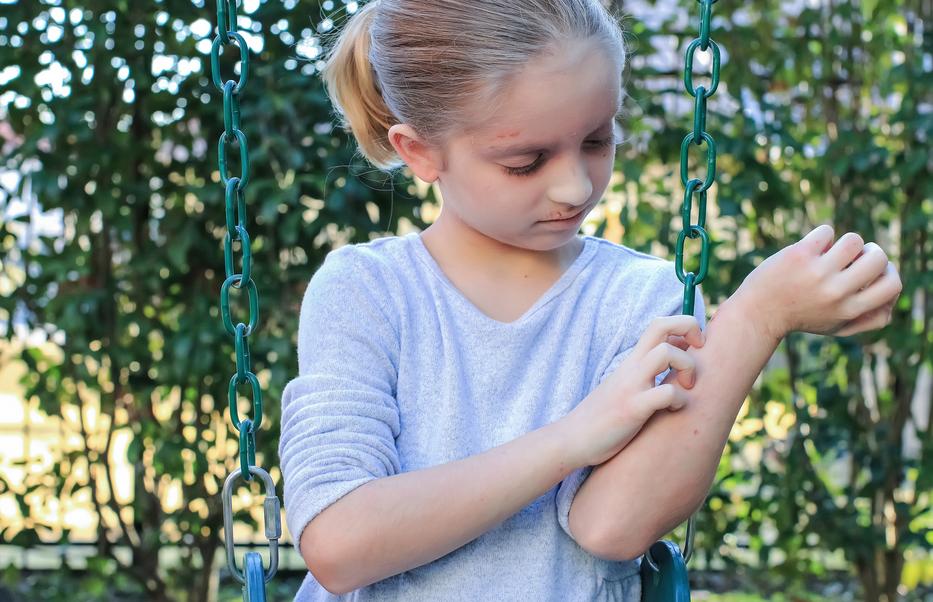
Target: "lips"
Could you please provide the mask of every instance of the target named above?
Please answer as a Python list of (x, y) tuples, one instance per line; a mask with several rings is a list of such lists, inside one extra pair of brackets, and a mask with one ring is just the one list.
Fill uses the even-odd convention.
[(573, 219), (577, 217), (583, 213), (586, 209), (586, 206), (578, 211), (572, 214), (563, 217), (559, 217), (543, 220), (544, 221), (568, 221)]

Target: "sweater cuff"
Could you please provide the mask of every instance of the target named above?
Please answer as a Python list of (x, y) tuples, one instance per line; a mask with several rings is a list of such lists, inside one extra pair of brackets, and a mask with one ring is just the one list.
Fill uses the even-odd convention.
[(587, 466), (574, 470), (559, 484), (556, 496), (556, 502), (558, 522), (566, 534), (579, 543), (570, 530), (569, 523), (569, 514), (572, 503), (575, 496), (580, 487), (592, 471), (593, 466)]

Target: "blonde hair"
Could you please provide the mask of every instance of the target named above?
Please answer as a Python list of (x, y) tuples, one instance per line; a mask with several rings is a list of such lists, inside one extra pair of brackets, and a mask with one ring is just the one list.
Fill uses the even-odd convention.
[(595, 38), (606, 43), (622, 66), (626, 60), (623, 33), (615, 17), (597, 0), (373, 0), (349, 17), (326, 56), (321, 75), (342, 127), (354, 135), (362, 155), (377, 168), (388, 171), (405, 165), (388, 140), (388, 128), (398, 123), (409, 123), (427, 143), (440, 147), (454, 133), (468, 131), (477, 119), (471, 114), (479, 107), (488, 114), (513, 77), (532, 60), (554, 52), (564, 43)]

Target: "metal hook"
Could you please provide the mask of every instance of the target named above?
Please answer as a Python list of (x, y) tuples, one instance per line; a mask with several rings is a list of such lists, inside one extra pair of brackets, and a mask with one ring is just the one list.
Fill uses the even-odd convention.
[[(681, 552), (684, 559), (684, 564), (686, 565), (693, 553), (693, 542), (695, 534), (695, 516), (693, 515), (688, 519), (687, 526), (687, 532), (685, 546)], [(644, 555), (644, 559), (653, 571), (658, 571), (659, 568), (656, 562), (651, 555), (650, 548), (648, 549)]]
[[(275, 493), (275, 485), (270, 475), (262, 468), (255, 466), (249, 466), (250, 473), (262, 479), (266, 490), (266, 497), (264, 501), (264, 512), (265, 534), (270, 546), (270, 566), (264, 578), (265, 583), (270, 581), (277, 571), (278, 561), (278, 540), (281, 535), (280, 503)], [(235, 469), (227, 478), (224, 484), (222, 495), (225, 534), (224, 538), (228, 565), (231, 572), (241, 584), (245, 584), (245, 579), (242, 573), (237, 569), (234, 553), (233, 528), (232, 494), (233, 484), (237, 477), (241, 476), (241, 469)]]

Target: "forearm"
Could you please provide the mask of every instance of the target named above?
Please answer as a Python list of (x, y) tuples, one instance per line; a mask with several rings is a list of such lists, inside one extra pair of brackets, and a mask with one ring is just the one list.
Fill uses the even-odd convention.
[(342, 594), (435, 560), (475, 539), (547, 492), (576, 468), (567, 462), (564, 423), (558, 421), (485, 452), (441, 465), (370, 481), (329, 506), (303, 530), (301, 548), (310, 570), (328, 590)]
[[(687, 519), (703, 502), (713, 479), (734, 421), (755, 380), (781, 341), (757, 326), (755, 307), (741, 289), (721, 305), (705, 330), (706, 340), (702, 348), (689, 348), (687, 352), (696, 360), (696, 384), (686, 391), (689, 401), (685, 407), (675, 412), (661, 411), (652, 416), (635, 438), (613, 458), (595, 468), (576, 494), (569, 516), (571, 532), (583, 534), (591, 551), (604, 558), (621, 560), (638, 556), (654, 541)], [(673, 372), (664, 380), (679, 387)]]

